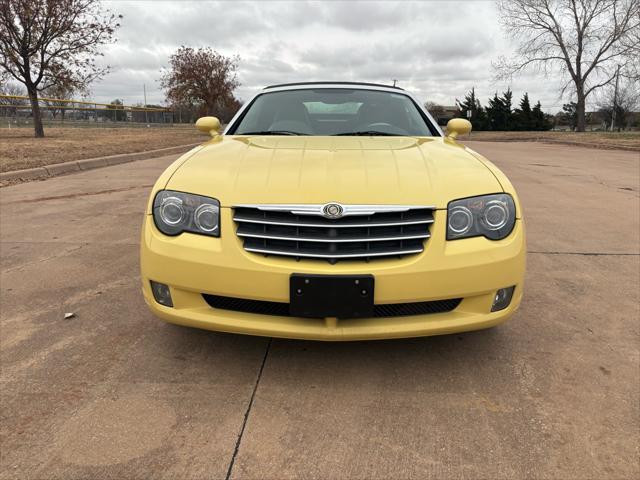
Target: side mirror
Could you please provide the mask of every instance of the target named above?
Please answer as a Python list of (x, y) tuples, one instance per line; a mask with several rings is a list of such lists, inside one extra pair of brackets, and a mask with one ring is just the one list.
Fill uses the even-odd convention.
[(472, 129), (472, 124), (468, 120), (460, 118), (455, 118), (450, 120), (447, 124), (446, 132), (447, 136), (452, 139), (456, 139), (460, 135), (462, 135), (470, 133)]
[(216, 137), (220, 132), (221, 125), (219, 119), (216, 117), (208, 116), (199, 118), (196, 122), (196, 127), (199, 131), (210, 134), (212, 137)]

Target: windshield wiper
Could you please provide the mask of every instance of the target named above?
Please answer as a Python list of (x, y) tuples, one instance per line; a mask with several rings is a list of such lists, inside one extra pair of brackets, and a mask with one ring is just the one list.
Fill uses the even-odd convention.
[(334, 134), (334, 136), (401, 136), (396, 134), (379, 131), (371, 130), (366, 131), (361, 131), (349, 132)]
[(240, 133), (237, 135), (285, 135), (294, 136), (303, 135), (307, 135), (309, 134), (297, 132), (285, 130), (267, 130), (265, 131), (256, 131)]

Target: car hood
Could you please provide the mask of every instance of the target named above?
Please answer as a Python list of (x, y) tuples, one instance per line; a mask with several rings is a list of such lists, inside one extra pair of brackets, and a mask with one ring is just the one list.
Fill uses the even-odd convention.
[(208, 196), (216, 198), (226, 207), (242, 204), (264, 203), (325, 203), (333, 201), (348, 204), (388, 204), (425, 205), (443, 208), (453, 199), (502, 191), (501, 186), (489, 169), (477, 159), (462, 145), (444, 138), (382, 137), (328, 137), (222, 136), (213, 139), (189, 157), (172, 175), (165, 188)]

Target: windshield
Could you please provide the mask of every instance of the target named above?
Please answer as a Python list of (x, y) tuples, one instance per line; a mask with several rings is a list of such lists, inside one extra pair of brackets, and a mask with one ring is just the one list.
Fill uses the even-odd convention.
[(262, 93), (258, 96), (247, 109), (242, 117), (228, 133), (239, 135), (261, 134), (282, 135), (375, 135), (428, 136), (437, 135), (437, 131), (408, 95), (393, 92), (344, 88), (316, 88)]

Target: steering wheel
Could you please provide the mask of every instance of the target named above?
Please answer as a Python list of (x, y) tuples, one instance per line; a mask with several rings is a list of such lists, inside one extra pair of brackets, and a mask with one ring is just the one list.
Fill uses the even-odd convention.
[(372, 128), (375, 127), (381, 127), (381, 126), (394, 128), (394, 129), (398, 127), (395, 127), (389, 123), (383, 122), (375, 122), (377, 123), (372, 123), (367, 125), (367, 126)]
[(372, 123), (360, 125), (357, 128), (358, 131), (380, 130), (379, 131), (391, 134), (400, 135), (408, 135), (407, 131), (403, 129), (386, 122), (376, 122)]

